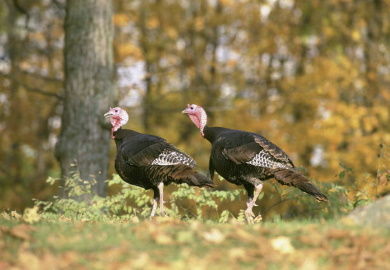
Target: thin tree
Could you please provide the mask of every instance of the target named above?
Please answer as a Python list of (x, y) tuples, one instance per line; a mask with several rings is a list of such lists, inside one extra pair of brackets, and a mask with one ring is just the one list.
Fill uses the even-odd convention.
[[(101, 196), (105, 196), (105, 186), (104, 182), (107, 178), (110, 139), (109, 132), (103, 121), (103, 115), (112, 104), (115, 94), (113, 82), (113, 49), (112, 45), (113, 37), (112, 10), (112, 2), (108, 0), (67, 0), (66, 5), (66, 14), (64, 26), (65, 36), (64, 61), (64, 100), (61, 131), (56, 150), (56, 156), (60, 163), (63, 177), (70, 176), (76, 169), (80, 174), (81, 179), (90, 181), (96, 178), (96, 182), (93, 186), (92, 191)], [(66, 190), (61, 194), (66, 197)], [(76, 163), (76, 167), (70, 166)]]

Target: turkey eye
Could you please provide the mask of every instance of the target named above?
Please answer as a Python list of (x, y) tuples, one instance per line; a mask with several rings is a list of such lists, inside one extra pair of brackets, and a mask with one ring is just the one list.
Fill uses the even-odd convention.
[(116, 110), (115, 108), (115, 112), (118, 112), (117, 108)]
[(192, 110), (195, 108), (192, 106), (189, 108)]

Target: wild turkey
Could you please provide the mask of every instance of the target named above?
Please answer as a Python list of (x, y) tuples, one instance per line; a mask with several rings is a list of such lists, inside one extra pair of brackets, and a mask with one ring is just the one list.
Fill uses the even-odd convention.
[(218, 127), (207, 127), (207, 116), (205, 110), (196, 104), (190, 105), (182, 112), (188, 114), (190, 118), (199, 129), (202, 136), (212, 144), (209, 166), (210, 176), (213, 180), (214, 170), (220, 175), (228, 181), (237, 185), (243, 185), (248, 194), (247, 208), (245, 211), (245, 216), (248, 223), (252, 223), (255, 216), (252, 210), (263, 186), (262, 181), (274, 178), (281, 184), (297, 187), (304, 192), (313, 196), (319, 201), (328, 201), (327, 197), (302, 174), (296, 168), (291, 160), (284, 151), (261, 135), (249, 132)]
[(115, 163), (115, 167), (116, 171), (125, 182), (141, 187), (147, 190), (151, 188), (154, 192), (154, 197), (153, 206), (150, 217), (154, 217), (157, 207), (157, 201), (159, 201), (160, 211), (160, 215), (165, 215), (163, 208), (163, 187), (173, 182), (178, 184), (185, 183), (191, 186), (206, 187), (211, 187), (215, 186), (210, 179), (194, 170), (196, 163), (192, 158), (167, 142), (162, 137), (139, 133), (135, 131), (121, 128), (127, 123), (129, 117), (127, 112), (119, 107), (111, 108), (103, 117), (110, 118), (112, 126), (111, 134), (116, 143), (117, 153)]

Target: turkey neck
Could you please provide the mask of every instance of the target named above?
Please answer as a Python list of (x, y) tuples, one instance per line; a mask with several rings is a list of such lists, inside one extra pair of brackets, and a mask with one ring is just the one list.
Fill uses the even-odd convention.
[(127, 129), (123, 129), (121, 128), (119, 129), (113, 133), (116, 142), (119, 141), (123, 140), (126, 137), (131, 137), (141, 133), (131, 130)]
[(226, 128), (218, 127), (209, 127), (206, 125), (203, 130), (204, 136), (204, 138), (208, 140), (210, 143), (214, 143), (216, 139), (217, 139), (221, 132), (228, 130)]

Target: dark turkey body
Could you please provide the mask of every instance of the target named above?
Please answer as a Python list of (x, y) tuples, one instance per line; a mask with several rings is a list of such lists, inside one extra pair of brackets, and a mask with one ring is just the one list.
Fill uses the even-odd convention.
[(237, 185), (243, 185), (247, 191), (249, 198), (253, 198), (255, 188), (260, 187), (263, 181), (274, 177), (280, 184), (285, 185), (294, 186), (307, 193), (315, 197), (320, 201), (328, 201), (325, 195), (309, 181), (307, 177), (297, 171), (293, 163), (284, 151), (274, 144), (259, 134), (248, 132), (217, 127), (208, 127), (206, 126), (203, 131), (205, 137), (212, 145), (209, 167), (211, 179), (215, 171), (225, 179), (230, 182)]
[(136, 185), (145, 189), (152, 189), (157, 193), (157, 185), (161, 182), (167, 185), (173, 182), (178, 184), (185, 183), (194, 186), (213, 186), (213, 183), (206, 177), (200, 174), (192, 168), (196, 166), (196, 162), (190, 157), (172, 145), (168, 143), (161, 137), (140, 133), (130, 130), (124, 129), (120, 129), (114, 133), (117, 152), (115, 163), (115, 168), (117, 172), (124, 181), (132, 185)]
[(236, 164), (231, 161), (226, 159), (222, 154), (220, 154), (219, 150), (216, 148), (214, 153), (211, 158), (211, 162), (213, 167), (218, 174), (228, 181), (232, 183), (237, 185), (241, 185), (246, 182), (250, 179), (257, 178), (260, 180), (265, 180), (269, 179), (273, 177), (271, 170), (267, 168), (258, 167), (248, 164)]
[[(216, 127), (211, 128), (206, 126), (204, 130), (205, 137), (212, 145), (210, 160), (210, 174), (213, 175), (214, 170), (229, 182), (239, 185), (249, 182), (252, 183), (252, 179), (265, 180), (274, 177), (273, 170), (282, 168), (287, 169), (294, 169), (294, 165), (287, 155), (278, 147), (260, 135), (253, 133), (242, 131)], [(264, 164), (258, 164), (259, 166), (247, 163), (254, 159), (261, 151), (264, 151)], [(262, 166), (269, 164), (270, 167)]]

